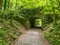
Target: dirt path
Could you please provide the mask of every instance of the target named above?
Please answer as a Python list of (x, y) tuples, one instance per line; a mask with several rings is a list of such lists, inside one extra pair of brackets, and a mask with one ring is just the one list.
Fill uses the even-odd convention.
[(19, 38), (16, 42), (15, 45), (49, 45), (49, 43), (45, 40), (43, 36), (43, 32), (41, 30), (37, 29), (29, 29), (31, 30), (27, 31), (28, 32), (20, 37)]

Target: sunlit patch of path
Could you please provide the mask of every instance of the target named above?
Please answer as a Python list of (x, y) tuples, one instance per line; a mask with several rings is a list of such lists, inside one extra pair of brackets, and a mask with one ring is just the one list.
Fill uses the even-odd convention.
[(36, 29), (31, 29), (24, 35), (23, 35), (16, 41), (15, 45), (49, 45), (49, 43), (44, 39), (42, 35), (43, 35), (41, 31), (39, 31)]

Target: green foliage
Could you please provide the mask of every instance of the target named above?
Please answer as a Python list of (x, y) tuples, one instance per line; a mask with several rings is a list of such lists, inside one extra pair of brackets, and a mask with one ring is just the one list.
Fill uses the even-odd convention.
[(45, 38), (48, 39), (49, 42), (54, 45), (60, 45), (60, 24), (58, 25), (50, 30), (51, 31), (45, 32)]
[[(12, 41), (16, 40), (17, 37), (23, 33), (20, 32), (22, 25), (19, 25), (22, 23), (20, 23), (14, 19), (16, 17), (16, 13), (13, 11), (7, 11), (7, 14), (6, 11), (3, 12), (1, 12), (0, 15), (0, 39), (1, 37), (0, 41), (1, 40), (0, 44), (3, 45), (8, 45), (12, 43), (10, 42), (14, 42)], [(19, 29), (20, 29), (20, 30), (19, 31)]]
[(8, 44), (5, 39), (6, 37), (6, 31), (5, 30), (0, 28), (0, 45), (8, 45)]
[(42, 26), (42, 20), (40, 19), (36, 19), (35, 22), (35, 26), (37, 27)]
[[(54, 24), (57, 22), (58, 19), (60, 19), (60, 0), (14, 0), (12, 1), (12, 0), (2, 0), (0, 1), (0, 35), (1, 37), (0, 38), (2, 39), (0, 41), (1, 41), (0, 45), (7, 45), (12, 42), (12, 41), (15, 40), (19, 34), (21, 34), (20, 30), (17, 29), (22, 27), (22, 25), (26, 28), (30, 28), (30, 23), (29, 20), (30, 18), (33, 18), (33, 17), (40, 17), (42, 19), (43, 22), (42, 22), (44, 26), (45, 24), (50, 24), (50, 23), (54, 22)], [(47, 38), (51, 37), (52, 41), (51, 41), (55, 45), (59, 42), (58, 40), (56, 37), (53, 38), (53, 36), (55, 36), (55, 32), (59, 33), (56, 30), (58, 30), (59, 31), (59, 29), (57, 25), (52, 31), (52, 32), (50, 32), (47, 34), (48, 35)], [(50, 35), (53, 35), (53, 36), (50, 36)], [(55, 39), (55, 40), (52, 39)], [(23, 24), (21, 25), (21, 24)], [(56, 41), (57, 40), (57, 42)], [(17, 30), (18, 30), (18, 31)], [(54, 30), (55, 30), (55, 31)], [(59, 36), (59, 35), (58, 35)], [(55, 39), (56, 38), (56, 39)], [(55, 41), (55, 42), (54, 41)], [(56, 42), (56, 43), (55, 42)], [(55, 44), (54, 43), (55, 43)]]
[[(23, 33), (19, 32), (16, 28), (15, 30), (16, 26), (14, 29), (13, 28), (9, 26), (8, 25), (6, 22), (7, 25), (3, 25), (0, 29), (0, 44), (3, 45), (7, 45), (11, 44), (12, 41), (16, 40), (17, 37), (21, 34)], [(9, 29), (11, 28), (12, 28), (13, 29)], [(4, 26), (5, 26), (5, 27), (4, 28)]]

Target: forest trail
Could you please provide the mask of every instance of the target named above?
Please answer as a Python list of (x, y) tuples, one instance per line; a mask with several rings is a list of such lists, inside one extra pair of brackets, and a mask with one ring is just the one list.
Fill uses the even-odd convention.
[(16, 42), (15, 45), (49, 45), (48, 41), (44, 39), (42, 30), (40, 29), (31, 29), (29, 30), (28, 30), (26, 34), (24, 34), (21, 36), (19, 38)]

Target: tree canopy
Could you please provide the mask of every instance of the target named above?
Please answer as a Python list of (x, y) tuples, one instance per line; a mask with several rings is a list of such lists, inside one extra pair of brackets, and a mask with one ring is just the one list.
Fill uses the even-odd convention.
[[(30, 18), (31, 19), (31, 21), (33, 21), (31, 18), (34, 18), (34, 20), (37, 16), (37, 18), (41, 18), (42, 22), (42, 27), (44, 31), (46, 27), (48, 27), (47, 30), (50, 30), (46, 33), (45, 37), (46, 35), (46, 37), (50, 42), (51, 43), (54, 45), (60, 45), (60, 34), (59, 36), (60, 32), (59, 29), (60, 31), (60, 0), (0, 0), (0, 45), (10, 45), (10, 43), (15, 40), (16, 40), (17, 37), (21, 34), (22, 34), (21, 30), (23, 30), (20, 28), (24, 27), (25, 29), (29, 29), (31, 25), (30, 24)], [(38, 21), (41, 19), (39, 19), (36, 24), (40, 22)], [(57, 38), (56, 39), (56, 40), (53, 39)]]

